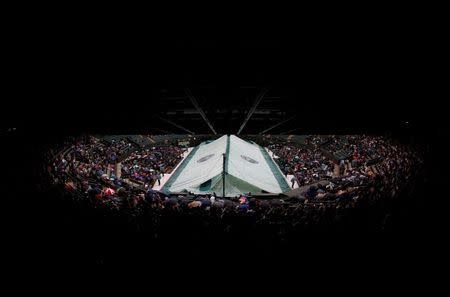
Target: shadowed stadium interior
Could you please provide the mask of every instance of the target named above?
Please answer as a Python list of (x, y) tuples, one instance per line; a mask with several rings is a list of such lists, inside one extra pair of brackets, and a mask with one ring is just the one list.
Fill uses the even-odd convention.
[[(330, 52), (323, 47), (308, 47), (304, 53), (291, 43), (277, 40), (197, 41), (181, 40), (161, 43), (146, 55), (130, 55), (129, 60), (114, 61), (106, 51), (75, 55), (60, 65), (48, 65), (50, 74), (29, 84), (32, 93), (48, 99), (31, 100), (26, 106), (27, 114), (21, 101), (13, 102), (14, 118), (1, 135), (9, 144), (5, 153), (14, 157), (5, 161), (11, 173), (9, 206), (16, 211), (5, 214), (32, 243), (38, 235), (49, 242), (60, 242), (67, 254), (50, 243), (44, 254), (62, 253), (61, 258), (69, 264), (153, 263), (153, 255), (180, 253), (181, 248), (186, 254), (204, 250), (234, 252), (244, 250), (251, 254), (266, 257), (285, 252), (304, 251), (306, 241), (316, 249), (326, 251), (320, 241), (339, 240), (342, 250), (356, 241), (355, 236), (398, 234), (424, 234), (435, 225), (430, 205), (425, 201), (441, 176), (434, 170), (443, 133), (438, 122), (444, 111), (436, 108), (432, 99), (434, 81), (427, 79), (421, 59), (411, 64), (411, 58), (416, 54), (397, 44), (388, 50), (381, 45), (374, 45), (369, 52), (363, 44), (351, 51), (341, 50)], [(148, 252), (135, 254), (133, 246), (143, 246)], [(435, 114), (432, 120), (425, 119), (424, 114)], [(89, 242), (93, 250), (82, 249)], [(141, 47), (139, 54), (148, 53)]]

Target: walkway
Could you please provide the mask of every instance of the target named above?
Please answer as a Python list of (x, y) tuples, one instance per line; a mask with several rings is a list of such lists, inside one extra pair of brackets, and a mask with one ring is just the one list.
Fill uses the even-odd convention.
[[(292, 189), (295, 189), (299, 187), (297, 182), (294, 183), (294, 187), (292, 188), (292, 184), (291, 179), (295, 176), (293, 175), (287, 175), (282, 174), (290, 188)], [(269, 155), (277, 166), (280, 169), (277, 162), (275, 160), (280, 157), (274, 155), (274, 153), (267, 148), (265, 148)], [(281, 169), (280, 171), (282, 172)]]
[(169, 179), (173, 173), (177, 170), (180, 165), (193, 149), (193, 147), (189, 147), (187, 151), (183, 153), (183, 158), (172, 171), (170, 174), (167, 174), (167, 173), (162, 176), (161, 183), (159, 186), (157, 180), (151, 189), (157, 190), (160, 190)]

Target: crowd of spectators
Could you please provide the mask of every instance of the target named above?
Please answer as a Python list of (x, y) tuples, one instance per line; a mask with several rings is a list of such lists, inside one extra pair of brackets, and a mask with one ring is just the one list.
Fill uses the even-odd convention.
[(171, 172), (174, 167), (179, 163), (182, 158), (182, 149), (176, 146), (170, 145), (159, 145), (154, 147), (145, 148), (132, 152), (129, 157), (122, 162), (122, 167), (123, 177), (129, 177), (135, 180), (143, 182), (146, 188), (152, 185), (157, 181), (160, 183), (160, 179), (165, 172)]
[(304, 147), (300, 147), (284, 143), (275, 143), (268, 146), (280, 168), (285, 175), (293, 175), (295, 180), (299, 186), (309, 185), (325, 178), (331, 178), (334, 168), (334, 163), (328, 158), (318, 149), (311, 149)]
[(54, 184), (62, 184), (67, 191), (73, 192), (73, 198), (78, 201), (87, 201), (95, 207), (106, 207), (111, 209), (120, 210), (124, 208), (132, 208), (136, 206), (144, 199), (145, 189), (151, 188), (155, 182), (159, 182), (163, 174), (171, 171), (181, 159), (183, 153), (180, 148), (167, 144), (144, 148), (125, 138), (116, 140), (106, 141), (90, 136), (84, 136), (74, 140), (73, 144), (56, 155), (47, 170)]
[(305, 144), (309, 145), (313, 147), (318, 147), (330, 141), (334, 137), (331, 135), (309, 135), (305, 140)]
[[(95, 212), (110, 218), (122, 218), (136, 230), (149, 231), (160, 235), (167, 232), (167, 227), (176, 225), (180, 228), (200, 228), (212, 236), (232, 234), (244, 225), (247, 229), (257, 232), (268, 229), (278, 238), (290, 237), (293, 231), (346, 229), (357, 213), (376, 205), (383, 205), (414, 188), (414, 176), (418, 174), (421, 163), (419, 156), (406, 146), (395, 144), (382, 137), (356, 136), (327, 136), (325, 140), (320, 136), (310, 137), (305, 146), (279, 142), (268, 145), (283, 173), (294, 175), (301, 187), (305, 185), (308, 189), (295, 197), (282, 196), (268, 199), (253, 197), (249, 192), (238, 197), (222, 198), (215, 194), (205, 195), (174, 195), (153, 190), (152, 186), (163, 174), (171, 171), (182, 159), (183, 150), (176, 145), (167, 143), (146, 147), (135, 147), (127, 139), (106, 143), (89, 135), (77, 140), (68, 148), (55, 155), (48, 171), (52, 184), (62, 190), (60, 195), (69, 196), (74, 201)], [(340, 161), (331, 159), (324, 151), (328, 150), (331, 155), (342, 148), (351, 149), (351, 159), (356, 165), (337, 175), (333, 174), (334, 165)], [(389, 213), (382, 213), (376, 228), (384, 228), (389, 222)], [(375, 171), (368, 161), (378, 158)], [(117, 160), (121, 160), (120, 177), (117, 173)], [(326, 146), (332, 140), (333, 146)]]
[(338, 160), (350, 160), (364, 163), (364, 162), (381, 158), (383, 153), (392, 147), (388, 140), (383, 137), (377, 136), (355, 135), (329, 135), (325, 136), (319, 135), (311, 135), (306, 140), (306, 144), (315, 149), (320, 149), (330, 153)]

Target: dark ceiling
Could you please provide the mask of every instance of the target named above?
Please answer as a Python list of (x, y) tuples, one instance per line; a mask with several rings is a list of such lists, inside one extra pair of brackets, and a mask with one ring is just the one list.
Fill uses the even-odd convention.
[[(299, 133), (351, 131), (384, 131), (407, 125), (422, 125), (423, 114), (431, 113), (434, 85), (427, 67), (428, 59), (418, 59), (419, 50), (391, 39), (388, 43), (380, 43), (370, 39), (358, 43), (332, 40), (318, 43), (297, 43), (277, 40), (256, 40), (192, 40), (160, 41), (149, 46), (118, 47), (113, 44), (91, 47), (74, 46), (68, 51), (61, 46), (55, 51), (43, 54), (41, 59), (33, 59), (31, 70), (25, 73), (35, 80), (18, 88), (17, 98), (31, 98), (28, 104), (13, 100), (12, 104), (18, 115), (12, 119), (17, 126), (30, 124), (48, 129), (62, 129), (126, 131), (146, 132), (150, 134), (191, 132), (196, 134), (225, 133), (237, 133), (253, 108), (253, 112), (242, 130), (241, 134), (274, 133)], [(25, 109), (31, 111), (31, 115), (21, 113)]]

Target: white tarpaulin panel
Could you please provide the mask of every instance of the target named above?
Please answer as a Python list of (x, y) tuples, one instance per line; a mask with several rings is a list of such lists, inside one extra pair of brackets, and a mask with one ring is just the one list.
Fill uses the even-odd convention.
[(168, 190), (171, 192), (175, 192), (190, 191), (195, 193), (199, 193), (200, 185), (221, 174), (223, 165), (223, 155), (226, 151), (227, 140), (227, 136), (225, 135), (214, 141), (206, 144), (203, 143), (196, 147), (186, 159), (180, 166), (174, 174), (173, 178), (168, 181)]
[(231, 134), (230, 139), (230, 144), (228, 164), (228, 168), (227, 172), (231, 175), (243, 180), (269, 193), (281, 193), (283, 191), (265, 158), (262, 151), (258, 145), (250, 143)]

